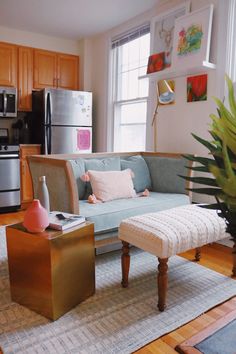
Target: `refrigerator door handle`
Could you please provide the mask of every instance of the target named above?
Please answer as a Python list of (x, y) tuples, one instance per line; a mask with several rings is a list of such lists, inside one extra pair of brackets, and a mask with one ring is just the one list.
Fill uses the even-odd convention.
[(49, 92), (47, 93), (46, 106), (46, 125), (50, 125), (51, 127), (51, 96)]
[(49, 92), (47, 95), (47, 103), (46, 120), (46, 137), (47, 147), (46, 152), (49, 154), (51, 154), (51, 97)]

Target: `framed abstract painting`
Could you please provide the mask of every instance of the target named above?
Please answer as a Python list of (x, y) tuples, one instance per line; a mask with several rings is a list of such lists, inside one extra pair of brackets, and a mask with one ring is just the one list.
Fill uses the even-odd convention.
[(188, 68), (193, 67), (201, 66), (204, 61), (208, 62), (209, 60), (211, 33), (213, 13), (213, 6), (212, 4), (205, 7), (199, 9), (184, 16), (178, 18), (175, 22), (175, 27), (173, 45), (173, 68), (177, 70), (184, 67)]
[(187, 78), (187, 102), (206, 101), (207, 99), (207, 74), (202, 74), (204, 75), (199, 75), (188, 77)]
[(151, 54), (155, 54), (164, 53), (164, 65), (162, 70), (171, 66), (172, 60), (173, 41), (175, 24), (175, 20), (181, 16), (186, 15), (190, 10), (190, 1), (187, 1), (177, 6), (166, 12), (160, 14), (152, 19), (151, 24)]

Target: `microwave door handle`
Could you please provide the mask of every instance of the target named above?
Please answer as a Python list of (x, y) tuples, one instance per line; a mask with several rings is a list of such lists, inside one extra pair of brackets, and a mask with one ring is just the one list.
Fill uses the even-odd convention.
[(3, 116), (6, 116), (7, 110), (7, 95), (5, 90), (3, 90)]

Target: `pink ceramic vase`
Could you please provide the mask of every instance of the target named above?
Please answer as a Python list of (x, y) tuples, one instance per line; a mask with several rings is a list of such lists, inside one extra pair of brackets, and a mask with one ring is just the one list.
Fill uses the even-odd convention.
[(28, 231), (32, 233), (36, 233), (43, 232), (45, 229), (49, 224), (49, 219), (47, 211), (43, 208), (38, 199), (34, 199), (32, 203), (28, 209), (26, 211), (23, 224), (24, 226), (27, 230)]

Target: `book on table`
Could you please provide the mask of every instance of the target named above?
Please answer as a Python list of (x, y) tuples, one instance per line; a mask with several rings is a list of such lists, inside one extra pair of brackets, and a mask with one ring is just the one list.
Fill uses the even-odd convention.
[(49, 213), (49, 227), (56, 230), (65, 230), (71, 227), (77, 226), (78, 225), (86, 221), (85, 217), (80, 215), (66, 213), (66, 212), (57, 211), (53, 211)]

